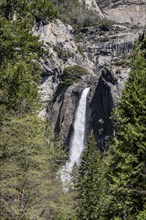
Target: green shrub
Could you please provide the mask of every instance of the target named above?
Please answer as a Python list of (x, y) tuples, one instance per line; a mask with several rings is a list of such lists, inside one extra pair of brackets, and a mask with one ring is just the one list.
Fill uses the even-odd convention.
[(87, 70), (84, 68), (80, 66), (74, 65), (76, 66), (70, 66), (65, 68), (63, 72), (63, 74), (61, 78), (61, 84), (65, 86), (69, 86), (73, 84), (74, 83), (78, 82), (81, 78), (82, 75), (87, 74)]
[(68, 50), (65, 50), (61, 48), (58, 46), (54, 46), (53, 50), (57, 52), (58, 58), (65, 60), (69, 58), (73, 57), (73, 53)]

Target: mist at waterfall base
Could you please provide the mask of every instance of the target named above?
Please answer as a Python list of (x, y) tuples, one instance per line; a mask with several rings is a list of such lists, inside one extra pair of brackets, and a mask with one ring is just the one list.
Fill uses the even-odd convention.
[(72, 171), (75, 164), (78, 166), (80, 165), (80, 161), (81, 155), (84, 149), (85, 128), (86, 118), (86, 110), (87, 96), (90, 89), (91, 88), (85, 88), (82, 93), (75, 115), (74, 126), (73, 124), (74, 130), (73, 135), (72, 135), (70, 144), (70, 148), (69, 161), (67, 161), (65, 165), (59, 172), (60, 177), (63, 185), (63, 189), (66, 193), (67, 192), (72, 183)]

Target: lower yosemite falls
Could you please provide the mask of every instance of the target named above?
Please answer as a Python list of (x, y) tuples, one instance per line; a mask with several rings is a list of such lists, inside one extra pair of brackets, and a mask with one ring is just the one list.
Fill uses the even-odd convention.
[(146, 220), (146, 147), (145, 142), (146, 120), (146, 31), (145, 27), (146, 15), (146, 0), (140, 0), (16, 0), (0, 0), (0, 168), (0, 220)]
[(87, 96), (90, 89), (91, 88), (85, 88), (82, 93), (79, 102), (75, 115), (74, 126), (73, 125), (74, 129), (73, 134), (71, 138), (70, 148), (70, 152), (69, 161), (67, 161), (64, 167), (59, 171), (62, 183), (63, 183), (64, 189), (66, 191), (68, 191), (68, 187), (67, 185), (71, 183), (71, 176), (73, 168), (75, 164), (78, 166), (79, 166), (80, 162), (80, 158), (82, 153), (84, 149), (85, 130), (86, 116), (86, 110)]

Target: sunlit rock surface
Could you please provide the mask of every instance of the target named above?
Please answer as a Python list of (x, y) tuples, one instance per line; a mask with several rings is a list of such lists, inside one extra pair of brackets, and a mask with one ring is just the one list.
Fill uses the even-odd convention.
[[(104, 142), (105, 138), (113, 134), (113, 130), (110, 115), (112, 110), (121, 94), (122, 91), (129, 76), (131, 65), (129, 61), (135, 44), (143, 30), (144, 15), (144, 2), (130, 1), (103, 1), (97, 0), (96, 2), (87, 0), (86, 3), (90, 9), (97, 5), (97, 7), (104, 16), (111, 20), (117, 21), (108, 25), (99, 25), (92, 27), (85, 27), (78, 32), (78, 41), (75, 40), (77, 36), (71, 26), (63, 23), (59, 20), (44, 25), (43, 22), (38, 23), (32, 32), (39, 36), (41, 41), (43, 41), (45, 50), (51, 55), (40, 60), (40, 63), (42, 67), (42, 85), (39, 87), (43, 105), (43, 109), (40, 113), (40, 117), (43, 118), (47, 117), (47, 119), (53, 126), (56, 132), (68, 146), (73, 130), (73, 125), (75, 117), (75, 112), (77, 108), (82, 92), (86, 87), (90, 87), (87, 103), (87, 120), (86, 129), (87, 135), (91, 129), (93, 129), (99, 143), (101, 150), (104, 148)], [(60, 83), (64, 68), (75, 65), (87, 68), (87, 73), (81, 77), (79, 81), (67, 87), (61, 88)], [(118, 19), (121, 24), (117, 23)], [(140, 9), (141, 13), (137, 13)]]

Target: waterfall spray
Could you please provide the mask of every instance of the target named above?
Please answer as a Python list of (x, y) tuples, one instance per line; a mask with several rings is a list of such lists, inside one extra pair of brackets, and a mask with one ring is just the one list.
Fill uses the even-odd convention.
[(64, 191), (68, 191), (68, 185), (71, 184), (71, 180), (72, 180), (71, 176), (73, 168), (75, 164), (79, 167), (81, 155), (84, 149), (84, 142), (85, 132), (86, 114), (86, 110), (87, 96), (90, 89), (91, 88), (85, 88), (82, 93), (81, 96), (75, 115), (74, 128), (73, 136), (71, 137), (70, 150), (69, 161), (66, 162), (65, 166), (59, 171), (61, 180), (63, 184)]

